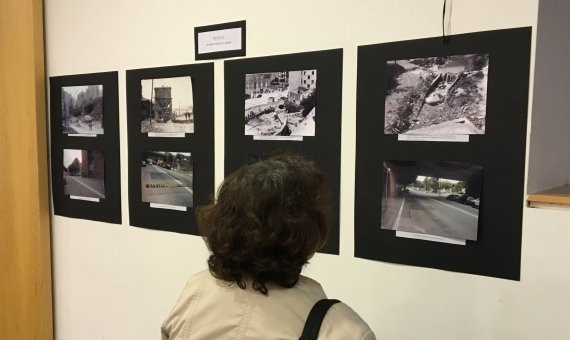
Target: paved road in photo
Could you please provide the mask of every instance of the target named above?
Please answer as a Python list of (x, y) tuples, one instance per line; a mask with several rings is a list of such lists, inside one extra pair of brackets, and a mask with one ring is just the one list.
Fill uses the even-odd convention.
[(156, 165), (149, 164), (141, 168), (142, 201), (146, 202), (179, 206), (193, 207), (193, 177), (191, 173), (185, 173), (166, 169)]
[(91, 178), (76, 176), (72, 176), (68, 175), (66, 178), (66, 183), (64, 186), (64, 194), (69, 195), (86, 197), (101, 198), (105, 198), (104, 180), (102, 179)]
[(419, 191), (412, 190), (405, 195), (392, 229), (402, 231), (435, 235), (458, 239), (473, 240), (477, 240), (478, 214), (478, 210), (469, 206), (446, 200), (444, 196), (440, 197), (439, 196)]

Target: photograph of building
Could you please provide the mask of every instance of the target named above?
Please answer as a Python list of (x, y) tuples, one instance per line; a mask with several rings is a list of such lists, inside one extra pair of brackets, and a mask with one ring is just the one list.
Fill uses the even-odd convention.
[(97, 198), (105, 198), (105, 185), (104, 181), (105, 175), (104, 156), (101, 151), (91, 150), (63, 149), (63, 172), (64, 194), (74, 196)]
[(162, 134), (183, 133), (194, 133), (194, 127), (193, 95), (192, 80), (190, 76), (180, 77), (153, 79), (145, 79), (141, 80), (141, 132), (147, 134), (153, 134), (158, 135)]
[(489, 59), (488, 54), (468, 54), (451, 56), (393, 60), (387, 62), (387, 82), (385, 102), (385, 114), (384, 133), (389, 134), (417, 134), (438, 136), (449, 135), (485, 134), (487, 87)]
[(246, 74), (245, 81), (245, 135), (262, 136), (315, 136), (315, 128), (317, 76), (317, 70), (302, 70), (298, 71), (288, 71)]
[(61, 96), (62, 122), (63, 130), (64, 134), (91, 134), (95, 135), (104, 133), (103, 122), (103, 85), (89, 85), (87, 86), (76, 86), (62, 87)]

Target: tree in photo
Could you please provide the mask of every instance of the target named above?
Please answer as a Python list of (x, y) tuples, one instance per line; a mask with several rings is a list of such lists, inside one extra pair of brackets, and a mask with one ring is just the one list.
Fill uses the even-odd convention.
[(416, 180), (414, 185), (418, 188), (418, 189), (423, 190), (425, 189), (425, 185), (422, 181)]
[(70, 175), (77, 175), (80, 171), (80, 163), (77, 157), (72, 162), (68, 167), (68, 171)]
[(434, 192), (437, 192), (439, 188), (439, 182), (437, 178), (431, 177), (427, 177), (424, 179), (424, 183), (426, 190)]
[(461, 181), (455, 183), (452, 189), (452, 191), (461, 193), (465, 191), (465, 182)]

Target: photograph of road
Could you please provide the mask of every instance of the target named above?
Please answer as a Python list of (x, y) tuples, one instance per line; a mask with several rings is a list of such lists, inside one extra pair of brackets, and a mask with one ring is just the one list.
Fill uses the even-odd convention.
[(153, 79), (145, 79), (141, 80), (141, 132), (151, 134), (158, 136), (161, 134), (166, 137), (170, 134), (176, 134), (194, 133), (193, 95), (192, 80), (190, 76)]
[(317, 70), (301, 70), (299, 71), (289, 71), (247, 74), (245, 78), (245, 135), (262, 136), (315, 136), (316, 97), (317, 79)]
[(193, 207), (193, 166), (191, 153), (174, 152), (150, 151), (142, 153), (141, 168), (141, 183), (142, 201), (145, 202), (172, 206), (187, 207)]
[(64, 149), (63, 154), (63, 172), (64, 194), (72, 196), (95, 198), (101, 199), (105, 198), (104, 167), (104, 156), (101, 151), (91, 150)]
[(389, 134), (415, 134), (436, 136), (481, 134), (485, 134), (487, 90), (487, 83), (489, 68), (489, 54), (467, 54), (441, 57), (435, 57), (393, 60), (388, 61), (386, 65), (387, 75), (387, 87), (385, 101), (385, 120), (384, 133)]
[(385, 161), (383, 165), (383, 173), (384, 189), (382, 195), (381, 229), (385, 229), (437, 236), (461, 240), (477, 240), (478, 223), (482, 181), (482, 167), (475, 164), (460, 162), (404, 161)]
[(80, 134), (95, 135), (104, 133), (103, 122), (103, 85), (89, 85), (87, 86), (76, 86), (62, 87), (61, 96), (62, 122), (64, 134)]

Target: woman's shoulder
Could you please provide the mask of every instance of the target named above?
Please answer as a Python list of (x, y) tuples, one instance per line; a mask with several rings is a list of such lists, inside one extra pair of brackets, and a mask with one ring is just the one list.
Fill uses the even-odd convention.
[[(371, 340), (376, 339), (373, 332), (368, 325), (351, 307), (346, 304), (341, 302), (333, 305), (325, 316), (323, 321), (319, 338), (324, 339), (348, 339)], [(301, 276), (297, 287), (308, 295), (313, 296), (315, 302), (322, 298), (327, 298), (320, 283), (306, 276)]]
[(319, 334), (319, 338), (326, 339), (333, 339), (346, 338), (364, 340), (374, 340), (376, 338), (369, 326), (351, 307), (346, 304), (341, 302), (332, 306), (325, 316), (322, 325), (321, 330)]
[(297, 286), (303, 289), (310, 289), (314, 290), (323, 291), (321, 284), (317, 281), (311, 278), (306, 276), (300, 275), (299, 278), (299, 282), (298, 280)]
[(210, 280), (212, 277), (209, 271), (210, 270), (205, 269), (203, 270), (195, 273), (190, 276), (187, 281), (186, 286), (186, 287), (193, 286), (199, 284), (205, 280)]

